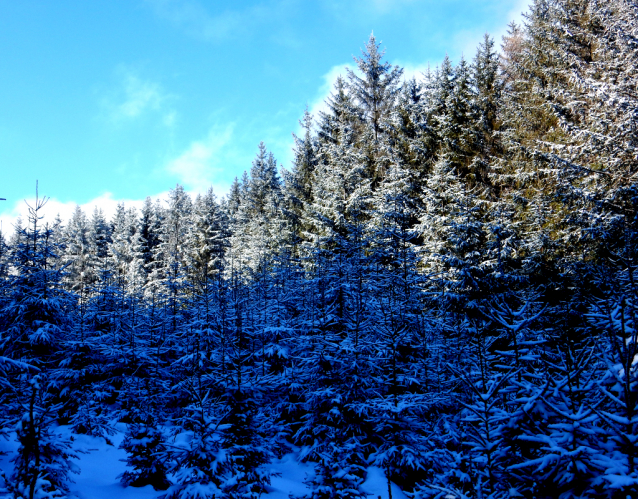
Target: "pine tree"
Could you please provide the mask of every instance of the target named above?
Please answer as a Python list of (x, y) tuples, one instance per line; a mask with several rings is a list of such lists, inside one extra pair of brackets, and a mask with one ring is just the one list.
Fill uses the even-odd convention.
[(242, 200), (242, 190), (240, 182), (236, 176), (231, 186), (229, 194), (228, 193), (226, 204), (229, 217), (232, 221), (234, 217), (238, 210)]
[(234, 268), (247, 273), (256, 270), (262, 265), (266, 265), (270, 256), (276, 253), (281, 242), (288, 243), (290, 241), (281, 241), (282, 227), (285, 223), (285, 218), (282, 214), (283, 202), (280, 179), (278, 175), (276, 161), (271, 153), (267, 152), (265, 145), (261, 142), (257, 156), (253, 162), (250, 177), (246, 177), (242, 182), (244, 192), (242, 197), (242, 201), (234, 218), (231, 229), (232, 233), (230, 255), (230, 259)]
[(285, 168), (282, 172), (283, 182), (283, 213), (290, 231), (289, 240), (293, 253), (298, 256), (302, 235), (304, 229), (303, 222), (304, 212), (312, 202), (312, 186), (315, 180), (315, 174), (319, 159), (317, 153), (318, 145), (316, 137), (312, 136), (313, 119), (307, 109), (300, 123), (305, 133), (302, 138), (294, 136), (295, 144), (293, 168), (289, 173)]
[(2, 313), (6, 327), (5, 332), (8, 341), (3, 345), (6, 349), (2, 354), (16, 360), (29, 359), (37, 364), (49, 364), (53, 360), (68, 332), (68, 317), (67, 313), (73, 302), (73, 296), (62, 289), (63, 273), (55, 264), (60, 248), (54, 245), (54, 231), (47, 223), (42, 228), (43, 209), (48, 199), (36, 197), (34, 204), (29, 206), (29, 226), (19, 229), (11, 257), (12, 266), (15, 270), (9, 281), (9, 298)]
[(617, 255), (616, 266), (599, 267), (596, 282), (603, 292), (602, 296), (591, 299), (590, 311), (588, 319), (600, 337), (602, 345), (603, 373), (598, 382), (603, 399), (596, 412), (604, 424), (600, 426), (597, 438), (596, 464), (602, 468), (598, 482), (612, 489), (619, 497), (635, 494), (638, 489), (638, 458), (635, 445), (638, 433), (638, 406), (637, 385), (638, 365), (636, 361), (638, 350), (636, 326), (636, 302), (637, 290), (635, 280), (636, 267), (634, 245), (628, 245), (623, 253)]
[(499, 74), (499, 66), (498, 53), (494, 51), (494, 41), (486, 34), (483, 42), (479, 45), (472, 69), (472, 85), (474, 89), (473, 99), (471, 104), (472, 122), (471, 127), (475, 129), (473, 148), (476, 154), (469, 168), (470, 174), (475, 182), (492, 187), (490, 177), (491, 163), (497, 160), (497, 156), (501, 151), (498, 134), (500, 125), (498, 121), (499, 109), (503, 84)]
[(97, 281), (99, 273), (105, 268), (108, 255), (108, 246), (111, 241), (111, 231), (101, 210), (96, 207), (91, 218), (88, 237), (89, 241), (89, 252), (91, 256), (91, 272), (92, 270), (91, 282), (94, 283)]
[(84, 213), (78, 205), (76, 208), (65, 230), (64, 238), (65, 242), (65, 248), (63, 260), (67, 267), (67, 274), (65, 279), (68, 283), (67, 287), (82, 294), (84, 293), (84, 289), (90, 282), (90, 257), (89, 228), (88, 221)]
[(69, 460), (79, 458), (72, 450), (70, 441), (52, 432), (56, 412), (60, 407), (53, 404), (50, 395), (45, 388), (46, 380), (44, 376), (38, 375), (29, 381), (27, 400), (21, 402), (23, 413), (16, 430), (16, 435), (20, 445), (16, 455), (13, 459), (14, 470), (9, 480), (3, 476), (6, 485), (15, 498), (26, 499), (66, 497), (69, 491), (70, 473), (79, 473), (79, 469)]
[(140, 215), (138, 232), (139, 236), (140, 251), (144, 270), (147, 276), (152, 272), (155, 252), (160, 243), (161, 219), (161, 213), (158, 212), (159, 205), (153, 205), (151, 198), (147, 197), (144, 202)]
[(358, 105), (361, 109), (364, 117), (373, 130), (373, 137), (375, 142), (379, 142), (379, 136), (383, 131), (383, 121), (393, 106), (399, 90), (400, 80), (403, 70), (397, 66), (393, 67), (388, 63), (381, 63), (384, 52), (379, 50), (380, 45), (372, 33), (360, 58), (354, 58), (361, 75), (359, 76), (349, 69), (347, 71), (350, 87)]
[(371, 280), (370, 304), (373, 320), (374, 330), (369, 339), (377, 351), (374, 360), (380, 364), (381, 370), (373, 379), (378, 395), (369, 401), (369, 417), (373, 422), (379, 440), (371, 458), (374, 463), (386, 471), (388, 481), (393, 480), (409, 487), (423, 466), (420, 456), (424, 447), (419, 435), (423, 429), (419, 419), (421, 406), (425, 403), (419, 373), (424, 358), (419, 353), (419, 340), (423, 335), (424, 325), (420, 310), (422, 306), (422, 280), (417, 271), (418, 257), (416, 253), (414, 224), (416, 217), (416, 206), (410, 197), (413, 186), (409, 171), (395, 162), (375, 195), (375, 212), (373, 216), (373, 259), (376, 268)]
[(188, 249), (187, 259), (188, 271), (195, 285), (200, 282), (220, 274), (223, 269), (224, 256), (228, 242), (228, 233), (227, 222), (217, 202), (211, 187), (204, 196), (198, 196), (193, 206), (193, 224), (189, 232), (187, 245)]
[(114, 272), (115, 278), (119, 281), (119, 285), (124, 289), (130, 288), (131, 292), (139, 291), (145, 284), (144, 260), (142, 240), (138, 231), (138, 221), (136, 209), (126, 209), (123, 204), (119, 204), (112, 225), (111, 241), (109, 245), (109, 253), (110, 265)]
[(182, 424), (193, 432), (192, 439), (186, 444), (173, 446), (168, 453), (171, 463), (170, 470), (176, 483), (169, 488), (166, 495), (161, 496), (162, 499), (212, 499), (216, 497), (223, 497), (223, 491), (221, 487), (221, 475), (226, 471), (225, 457), (220, 448), (221, 440), (221, 422), (214, 419), (206, 408), (200, 406), (191, 408), (182, 420)]
[(364, 459), (357, 447), (346, 444), (338, 444), (335, 437), (329, 439), (325, 449), (317, 453), (317, 463), (313, 474), (306, 478), (306, 484), (310, 486), (311, 492), (305, 497), (309, 499), (322, 499), (366, 497), (366, 493), (362, 489), (365, 474)]
[[(347, 123), (351, 129), (359, 130), (362, 119), (361, 111), (356, 106), (348, 90), (348, 86), (343, 78), (339, 76), (335, 83), (334, 89), (330, 96), (325, 101), (328, 108), (327, 112), (323, 111), (319, 111), (317, 127), (318, 130), (317, 134), (318, 144), (320, 150), (325, 148), (332, 144), (338, 144), (341, 140), (340, 133), (341, 129), (340, 124)], [(317, 155), (321, 155), (320, 151)]]
[(160, 421), (148, 414), (143, 421), (132, 423), (128, 426), (126, 435), (120, 447), (127, 451), (127, 464), (130, 469), (123, 473), (120, 477), (121, 481), (124, 486), (142, 487), (151, 484), (155, 490), (165, 490), (171, 485), (166, 475), (167, 471), (167, 465), (164, 460), (167, 451), (166, 438), (161, 429), (157, 427)]

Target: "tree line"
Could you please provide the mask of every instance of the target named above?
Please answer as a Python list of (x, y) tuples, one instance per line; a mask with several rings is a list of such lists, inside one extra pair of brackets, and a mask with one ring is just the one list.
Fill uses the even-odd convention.
[(303, 115), (290, 170), (281, 168), (262, 143), (252, 166), (221, 200), (210, 190), (194, 199), (178, 184), (164, 203), (147, 198), (140, 211), (120, 205), (111, 221), (97, 208), (89, 217), (78, 207), (69, 221), (41, 224), (46, 198), (37, 199), (11, 237), (0, 236), (0, 434), (20, 441), (12, 475), (4, 478), (4, 487), (16, 497), (65, 497), (75, 465), (71, 443), (52, 431), (56, 423), (109, 440), (113, 420), (127, 423), (128, 471), (120, 477), (125, 486), (152, 485), (167, 498), (259, 497), (269, 485), (268, 461), (294, 451), (315, 467), (308, 479), (309, 498), (361, 497), (367, 466), (377, 466), (411, 498), (624, 498), (638, 495), (638, 361), (636, 319), (638, 128), (638, 6), (627, 0), (533, 0), (522, 25), (511, 24), (499, 50), (487, 34), (471, 61), (444, 59), (440, 66), (413, 79), (403, 79), (402, 68), (390, 65), (373, 35), (352, 70), (337, 80), (323, 112)]

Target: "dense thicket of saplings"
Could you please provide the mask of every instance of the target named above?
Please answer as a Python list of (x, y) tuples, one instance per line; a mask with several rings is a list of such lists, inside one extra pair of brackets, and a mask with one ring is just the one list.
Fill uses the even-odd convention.
[[(20, 442), (13, 475), (4, 480), (15, 497), (62, 497), (66, 492), (74, 457), (69, 443), (51, 431), (56, 422), (70, 425), (76, 432), (109, 438), (113, 420), (129, 423), (123, 446), (130, 457), (122, 482), (134, 486), (151, 484), (171, 498), (256, 498), (268, 487), (268, 461), (297, 447), (302, 459), (315, 463), (315, 476), (307, 478), (312, 498), (359, 497), (367, 466), (376, 465), (413, 498), (638, 498), (638, 365), (636, 333), (638, 244), (638, 6), (631, 0), (534, 0), (522, 26), (512, 25), (498, 53), (487, 35), (471, 62), (446, 60), (433, 72), (405, 81), (401, 69), (387, 64), (373, 36), (353, 71), (338, 79), (324, 113), (304, 116), (291, 171), (279, 168), (262, 143), (250, 171), (234, 183), (229, 196), (219, 201), (211, 190), (193, 199), (178, 185), (165, 203), (146, 201), (141, 211), (121, 206), (109, 222), (98, 209), (88, 217), (78, 207), (70, 221), (41, 225), (42, 199), (10, 239), (0, 238), (0, 432)], [(191, 439), (177, 446), (173, 436), (190, 431)]]

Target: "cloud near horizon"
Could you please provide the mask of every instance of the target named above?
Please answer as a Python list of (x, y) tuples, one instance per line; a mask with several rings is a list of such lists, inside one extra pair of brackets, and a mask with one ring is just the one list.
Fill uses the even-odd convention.
[[(314, 99), (309, 102), (308, 109), (316, 120), (320, 111), (327, 111), (326, 100), (332, 92), (338, 76), (347, 77), (346, 68), (358, 72), (354, 62), (349, 62), (336, 65), (330, 68), (322, 77), (323, 81), (319, 86)], [(460, 54), (469, 62), (474, 58), (479, 44), (483, 42), (485, 32), (480, 30), (471, 31), (465, 30), (457, 33), (454, 37), (450, 49), (453, 49)], [(403, 80), (407, 81), (413, 78), (422, 81), (428, 69), (434, 70), (443, 60), (426, 61), (420, 62), (395, 60), (391, 63), (403, 68)], [(510, 9), (507, 17), (512, 21), (520, 24), (523, 18), (523, 14), (529, 8), (530, 0), (515, 0), (514, 5)], [(495, 41), (495, 49), (499, 50), (502, 37), (506, 34), (508, 26), (504, 24), (494, 33), (489, 33)], [(374, 0), (373, 5), (379, 13), (393, 5), (392, 0)], [(417, 0), (398, 0), (402, 4), (410, 4)], [(332, 4), (334, 0), (325, 0), (328, 5)], [(301, 127), (298, 127), (296, 133), (301, 133)], [(458, 63), (455, 57), (454, 63)]]
[[(308, 103), (308, 110), (315, 120), (318, 118), (320, 111), (327, 112), (328, 108), (326, 101), (333, 91), (338, 77), (340, 76), (347, 80), (347, 68), (357, 73), (359, 72), (354, 63), (343, 63), (331, 67), (322, 77), (322, 82), (319, 86), (316, 92), (315, 98)], [(397, 65), (403, 69), (402, 81), (407, 81), (414, 77), (418, 80), (423, 80), (423, 74), (430, 68), (430, 63), (418, 64), (402, 63), (399, 61), (395, 61), (391, 64)], [(302, 131), (300, 125), (295, 132), (298, 136)]]
[[(59, 215), (64, 225), (70, 218), (78, 205), (90, 220), (94, 210), (97, 208), (102, 210), (107, 220), (109, 220), (114, 216), (118, 203), (124, 203), (126, 207), (133, 207), (139, 210), (143, 206), (144, 199), (118, 199), (114, 198), (112, 193), (106, 192), (99, 196), (85, 203), (79, 204), (73, 201), (65, 202), (59, 200), (55, 198), (47, 198), (47, 201), (42, 210), (43, 219), (41, 220), (40, 224), (53, 223)], [(29, 206), (35, 206), (35, 197), (26, 199), (16, 202), (11, 208), (0, 214), (0, 220), (3, 234), (13, 234), (15, 225), (20, 218), (24, 227), (29, 218)], [(167, 199), (168, 193), (164, 192), (151, 197), (154, 199)]]
[[(126, 208), (134, 208), (140, 213), (146, 198), (138, 199), (115, 198), (112, 192), (105, 192), (97, 197), (81, 204), (71, 201), (66, 202), (53, 198), (48, 198), (41, 212), (43, 216), (39, 224), (53, 224), (58, 216), (62, 221), (63, 226), (67, 225), (78, 205), (90, 220), (95, 209), (101, 209), (107, 221), (111, 220), (115, 214), (118, 204), (124, 204)], [(29, 206), (35, 206), (35, 197), (14, 202), (14, 205), (0, 213), (0, 232), (6, 237), (12, 237), (17, 223), (19, 219), (24, 228), (29, 218)], [(215, 184), (213, 188), (218, 200), (227, 194), (229, 188), (224, 184)], [(213, 184), (202, 184), (201, 188), (191, 189), (187, 188), (186, 192), (194, 199), (196, 195), (205, 191)], [(154, 202), (158, 200), (168, 202), (170, 191), (164, 191), (149, 196)]]
[[(354, 71), (356, 68), (354, 63), (343, 63), (331, 67), (322, 77), (322, 81), (317, 90), (314, 98), (308, 104), (308, 110), (315, 120), (318, 118), (320, 111), (327, 112), (328, 108), (326, 101), (333, 91), (337, 80), (339, 76), (347, 80), (347, 68)], [(295, 132), (298, 136), (301, 132), (301, 127)]]
[(196, 192), (202, 192), (212, 185), (217, 195), (224, 195), (229, 188), (228, 182), (221, 178), (225, 164), (235, 162), (235, 152), (229, 146), (233, 143), (234, 123), (223, 125), (214, 125), (204, 139), (192, 141), (188, 148), (175, 158), (169, 161), (165, 168), (167, 172), (177, 177), (179, 182), (187, 188)]

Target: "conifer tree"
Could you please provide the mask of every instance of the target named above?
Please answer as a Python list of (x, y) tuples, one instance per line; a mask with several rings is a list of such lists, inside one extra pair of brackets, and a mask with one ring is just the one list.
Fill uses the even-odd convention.
[(253, 162), (250, 177), (246, 177), (242, 183), (244, 192), (240, 206), (235, 215), (231, 229), (232, 233), (230, 255), (234, 268), (246, 273), (257, 269), (263, 265), (267, 265), (268, 256), (276, 254), (280, 242), (282, 225), (286, 223), (282, 213), (283, 203), (280, 180), (278, 175), (276, 161), (272, 153), (268, 153), (264, 144), (260, 143), (257, 156)]
[(30, 358), (33, 363), (46, 365), (52, 362), (68, 333), (68, 312), (74, 298), (62, 288), (63, 273), (55, 263), (61, 247), (54, 245), (54, 231), (48, 223), (42, 226), (43, 210), (48, 198), (40, 198), (36, 195), (35, 203), (29, 206), (29, 225), (20, 229), (15, 240), (11, 261), (14, 272), (9, 281), (9, 298), (2, 313), (6, 327), (5, 333), (9, 341), (4, 344), (5, 350), (2, 354), (17, 360)]
[(375, 432), (379, 438), (376, 448), (371, 457), (373, 462), (385, 470), (388, 481), (393, 480), (409, 485), (423, 465), (420, 456), (424, 447), (419, 437), (422, 428), (419, 419), (420, 407), (424, 402), (419, 373), (424, 358), (418, 353), (420, 339), (423, 335), (423, 319), (420, 312), (421, 306), (422, 281), (417, 272), (418, 257), (416, 253), (414, 223), (416, 216), (416, 205), (409, 196), (413, 188), (409, 171), (395, 162), (375, 195), (375, 212), (373, 216), (373, 258), (376, 268), (372, 278), (370, 298), (374, 329), (368, 340), (375, 345), (374, 361), (380, 364), (381, 370), (372, 378), (378, 395), (369, 400), (369, 417), (375, 426)]
[(65, 242), (64, 261), (67, 265), (67, 272), (66, 279), (69, 283), (67, 288), (83, 293), (85, 288), (90, 282), (90, 257), (89, 230), (88, 221), (84, 213), (78, 205), (76, 208), (65, 230), (64, 238)]
[[(121, 447), (127, 451), (127, 464), (129, 469), (120, 476), (121, 481), (124, 486), (142, 487), (151, 484), (155, 490), (166, 490), (171, 484), (167, 478), (167, 465), (165, 458), (167, 449), (165, 436), (158, 427), (161, 422), (157, 417), (147, 413), (138, 421), (133, 422), (129, 426)], [(152, 395), (146, 394), (147, 398)]]
[[(362, 119), (361, 111), (357, 108), (349, 91), (345, 80), (340, 75), (335, 82), (334, 89), (330, 95), (325, 101), (329, 111), (319, 111), (317, 127), (318, 128), (317, 137), (320, 150), (326, 147), (330, 144), (335, 144), (341, 141), (340, 132), (341, 128), (340, 123), (348, 123), (350, 127), (355, 130), (359, 130)], [(325, 161), (325, 157), (320, 159)]]
[(206, 279), (219, 275), (223, 268), (223, 261), (227, 243), (228, 233), (227, 222), (217, 202), (213, 189), (209, 188), (204, 196), (198, 196), (193, 207), (193, 224), (188, 235), (188, 250), (187, 259), (188, 271), (195, 282), (202, 282)]
[(364, 118), (370, 125), (373, 131), (374, 142), (378, 142), (380, 134), (383, 130), (383, 121), (390, 111), (399, 92), (400, 80), (403, 70), (397, 66), (393, 67), (388, 62), (382, 63), (384, 52), (379, 50), (380, 45), (372, 33), (360, 58), (354, 58), (361, 75), (360, 77), (351, 70), (347, 70), (350, 87), (358, 105), (362, 110)]
[(139, 252), (140, 250), (144, 270), (147, 276), (151, 273), (154, 262), (155, 251), (160, 243), (161, 219), (161, 213), (158, 213), (158, 204), (153, 205), (151, 198), (147, 197), (145, 200), (140, 214), (138, 231), (139, 235)]
[(70, 460), (79, 458), (71, 448), (71, 442), (52, 431), (56, 411), (61, 408), (52, 402), (52, 397), (46, 389), (46, 378), (41, 375), (37, 375), (30, 380), (20, 403), (22, 413), (16, 429), (16, 436), (20, 445), (13, 459), (14, 471), (9, 479), (3, 476), (6, 485), (15, 498), (26, 499), (35, 499), (43, 497), (58, 498), (67, 497), (70, 481), (70, 473), (79, 473), (79, 469)]
[(597, 482), (603, 489), (609, 487), (620, 496), (635, 494), (638, 489), (638, 458), (635, 444), (638, 433), (638, 405), (637, 386), (638, 364), (636, 360), (638, 353), (638, 335), (636, 329), (636, 304), (637, 290), (635, 280), (635, 248), (629, 244), (622, 253), (616, 255), (616, 266), (601, 266), (595, 276), (603, 296), (592, 298), (588, 318), (598, 334), (602, 344), (603, 374), (597, 379), (603, 403), (594, 407), (603, 424), (598, 429), (596, 442), (596, 464), (602, 471)]
[(490, 176), (492, 162), (497, 161), (501, 148), (498, 135), (499, 129), (498, 114), (501, 103), (502, 81), (499, 74), (499, 64), (498, 53), (494, 51), (494, 40), (486, 34), (483, 41), (479, 46), (472, 67), (472, 85), (474, 89), (472, 104), (472, 128), (476, 130), (473, 139), (473, 149), (475, 155), (469, 168), (474, 181), (493, 188)]

